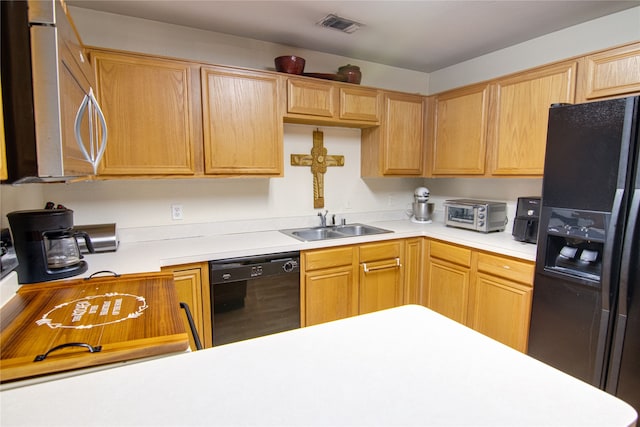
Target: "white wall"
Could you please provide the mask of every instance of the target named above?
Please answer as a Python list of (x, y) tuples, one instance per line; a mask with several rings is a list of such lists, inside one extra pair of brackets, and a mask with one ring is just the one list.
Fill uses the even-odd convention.
[[(403, 210), (412, 199), (414, 187), (422, 185), (423, 178), (391, 178), (361, 179), (360, 174), (360, 129), (285, 124), (284, 149), (285, 167), (284, 178), (224, 178), (169, 180), (103, 181), (63, 184), (26, 184), (18, 186), (2, 185), (3, 213), (15, 210), (42, 208), (47, 200), (62, 204), (74, 210), (74, 222), (78, 224), (116, 222), (120, 228), (144, 227), (148, 226), (198, 224), (210, 222), (308, 216), (314, 222), (318, 210), (313, 208), (313, 178), (309, 167), (295, 167), (290, 165), (290, 155), (294, 153), (310, 153), (313, 141), (312, 132), (319, 128), (324, 134), (324, 144), (330, 154), (345, 156), (344, 167), (329, 167), (324, 179), (325, 207), (332, 213), (348, 216), (363, 212)], [(183, 205), (184, 219), (178, 222), (171, 219), (170, 206), (174, 203)]]
[(429, 83), (429, 95), (450, 89), (486, 80), (548, 63), (631, 42), (640, 41), (640, 6), (600, 18), (540, 37), (436, 71), (430, 74)]
[(305, 70), (309, 72), (334, 73), (339, 67), (347, 64), (358, 65), (362, 71), (362, 85), (409, 92), (426, 93), (428, 86), (428, 74), (370, 62), (245, 38), (142, 19), (71, 7), (72, 16), (85, 45), (133, 51), (213, 63), (221, 65), (230, 65), (258, 69), (274, 70), (274, 58), (283, 55), (296, 55), (306, 58)]

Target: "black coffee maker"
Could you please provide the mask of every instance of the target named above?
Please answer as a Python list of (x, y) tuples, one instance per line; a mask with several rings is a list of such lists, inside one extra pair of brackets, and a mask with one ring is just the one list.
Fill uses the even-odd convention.
[(541, 197), (518, 197), (516, 216), (514, 220), (512, 234), (515, 240), (531, 243), (537, 243), (538, 228), (541, 203)]
[(87, 271), (88, 266), (80, 252), (76, 237), (83, 238), (90, 253), (95, 251), (87, 233), (73, 230), (73, 211), (68, 209), (45, 209), (41, 210), (18, 211), (7, 214), (14, 245), (19, 264), (17, 269), (18, 279), (21, 284), (41, 282), (71, 277)]

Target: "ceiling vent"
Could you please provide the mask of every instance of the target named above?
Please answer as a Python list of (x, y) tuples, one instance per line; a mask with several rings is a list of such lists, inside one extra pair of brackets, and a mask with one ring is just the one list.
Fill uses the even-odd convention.
[(332, 28), (346, 33), (351, 34), (358, 30), (363, 24), (338, 16), (334, 14), (329, 14), (317, 23), (317, 25), (327, 28)]

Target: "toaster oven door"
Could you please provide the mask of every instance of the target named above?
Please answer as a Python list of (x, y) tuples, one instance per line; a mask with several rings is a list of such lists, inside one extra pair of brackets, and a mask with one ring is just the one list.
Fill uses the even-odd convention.
[(473, 230), (477, 229), (476, 219), (477, 217), (477, 207), (473, 205), (449, 204), (445, 206), (445, 224), (449, 226), (464, 228)]

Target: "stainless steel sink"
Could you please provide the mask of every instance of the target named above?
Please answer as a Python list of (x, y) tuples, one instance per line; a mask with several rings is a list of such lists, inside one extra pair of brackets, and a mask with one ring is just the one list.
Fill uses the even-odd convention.
[(367, 225), (357, 223), (353, 224), (321, 227), (313, 227), (279, 230), (283, 233), (302, 241), (314, 241), (341, 238), (372, 235), (387, 233), (392, 233), (393, 231)]

